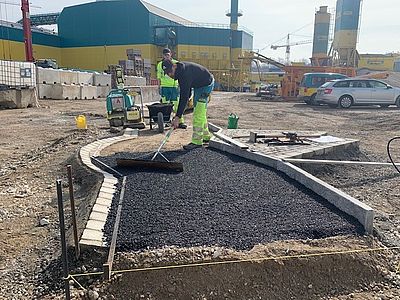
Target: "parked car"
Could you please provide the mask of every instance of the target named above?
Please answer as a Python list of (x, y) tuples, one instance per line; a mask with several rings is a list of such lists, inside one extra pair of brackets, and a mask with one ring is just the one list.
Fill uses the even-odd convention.
[(302, 99), (306, 104), (312, 105), (316, 105), (315, 98), (317, 93), (317, 89), (325, 83), (337, 79), (341, 79), (348, 78), (347, 76), (339, 73), (307, 73), (304, 74), (299, 87), (299, 93), (298, 97)]
[(58, 66), (56, 60), (52, 59), (40, 59), (36, 60), (35, 64), (39, 67), (45, 68), (49, 68), (58, 69)]
[(379, 80), (367, 79), (359, 79), (354, 78), (350, 79), (341, 79), (325, 83), (317, 90), (317, 94), (315, 99), (317, 103), (327, 104), (331, 107), (349, 108), (354, 105), (378, 105), (381, 107), (387, 107), (390, 105), (396, 105), (400, 108), (400, 88), (393, 87)]

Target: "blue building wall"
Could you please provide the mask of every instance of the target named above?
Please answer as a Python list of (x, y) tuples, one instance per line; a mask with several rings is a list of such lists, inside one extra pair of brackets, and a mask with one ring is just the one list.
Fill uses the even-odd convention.
[[(58, 20), (59, 35), (61, 38), (61, 47), (81, 47), (111, 45), (148, 44), (152, 44), (155, 40), (154, 35), (156, 30), (161, 35), (163, 31), (162, 26), (170, 26), (174, 28), (177, 35), (177, 43), (191, 45), (225, 46), (230, 47), (230, 29), (213, 28), (185, 26), (149, 12), (143, 4), (138, 0), (118, 0), (114, 1), (108, 1), (92, 2), (80, 5), (65, 8), (62, 12)], [(253, 39), (251, 35), (242, 31), (235, 31), (233, 37), (233, 48), (239, 48), (252, 49)]]
[[(33, 44), (44, 45), (42, 46), (59, 47), (61, 46), (60, 40), (61, 40), (59, 36), (55, 34), (49, 34), (49, 33), (33, 31), (32, 34), (32, 40)], [(18, 27), (16, 28), (5, 26), (0, 25), (0, 40), (8, 40), (16, 42), (24, 42), (24, 37), (22, 28)]]
[(138, 0), (126, 0), (122, 1), (109, 1), (93, 2), (75, 6), (64, 8), (58, 20), (59, 35), (61, 36), (62, 47), (81, 47), (111, 45), (148, 44), (151, 42), (151, 37), (150, 28), (145, 24), (149, 24), (149, 14), (146, 8)]

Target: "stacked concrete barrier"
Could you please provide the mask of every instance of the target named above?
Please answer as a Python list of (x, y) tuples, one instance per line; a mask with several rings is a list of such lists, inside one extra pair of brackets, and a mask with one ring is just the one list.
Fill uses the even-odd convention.
[(110, 74), (102, 73), (94, 73), (93, 76), (93, 85), (98, 86), (111, 86), (111, 76)]
[(94, 75), (93, 73), (87, 72), (78, 72), (78, 84), (83, 85), (93, 85)]
[[(111, 75), (109, 74), (93, 72), (94, 73), (59, 69), (54, 69), (40, 68), (39, 66), (37, 80), (38, 84), (39, 98), (43, 99), (66, 100), (71, 100), (80, 99), (85, 100), (100, 98), (106, 98), (111, 89)], [(146, 78), (133, 76), (125, 76), (125, 86), (141, 86), (145, 88), (143, 94), (144, 102), (158, 101), (158, 90), (156, 87), (148, 88), (146, 87)]]
[(60, 75), (60, 73), (58, 69), (47, 69), (39, 67), (37, 69), (37, 83), (40, 84), (57, 84), (61, 82)]

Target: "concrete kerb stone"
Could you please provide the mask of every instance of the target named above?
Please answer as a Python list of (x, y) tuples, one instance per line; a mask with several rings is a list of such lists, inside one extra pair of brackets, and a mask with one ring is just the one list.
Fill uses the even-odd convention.
[(213, 148), (248, 159), (273, 168), (285, 174), (295, 180), (322, 197), (342, 211), (358, 220), (364, 228), (365, 232), (372, 235), (373, 229), (373, 224), (374, 212), (372, 208), (347, 194), (337, 189), (300, 168), (292, 164), (273, 157), (268, 156), (264, 154), (247, 150), (243, 150), (232, 146), (213, 137), (209, 143), (209, 147)]
[(99, 140), (85, 146), (80, 149), (79, 154), (82, 163), (92, 170), (97, 172), (103, 175), (103, 181), (99, 191), (94, 205), (90, 214), (89, 219), (84, 230), (79, 243), (86, 247), (104, 247), (107, 245), (103, 242), (104, 238), (102, 230), (104, 228), (113, 197), (116, 191), (116, 184), (118, 183), (118, 179), (111, 174), (102, 170), (93, 164), (91, 160), (91, 156), (98, 156), (103, 149), (113, 144), (123, 141), (133, 139), (138, 137), (138, 132), (134, 131), (129, 131), (127, 134), (115, 137)]

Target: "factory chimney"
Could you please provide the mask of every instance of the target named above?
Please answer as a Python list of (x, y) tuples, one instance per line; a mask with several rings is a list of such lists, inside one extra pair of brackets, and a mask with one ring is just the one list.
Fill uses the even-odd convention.
[(230, 12), (227, 13), (226, 16), (230, 17), (230, 26), (231, 30), (238, 30), (238, 18), (242, 16), (243, 14), (240, 12), (239, 11), (238, 0), (231, 0), (231, 7)]

